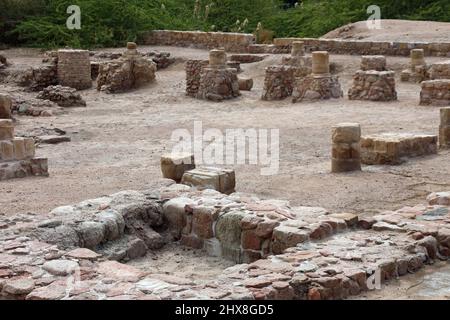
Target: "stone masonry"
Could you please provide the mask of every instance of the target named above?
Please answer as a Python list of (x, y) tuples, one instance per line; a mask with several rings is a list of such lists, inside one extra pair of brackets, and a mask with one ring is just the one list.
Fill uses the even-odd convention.
[(283, 65), (274, 65), (266, 68), (265, 73), (264, 87), (263, 89), (262, 100), (270, 101), (273, 100), (281, 100), (292, 95), (295, 79), (295, 74), (296, 68), (291, 66)]
[(310, 74), (312, 70), (311, 71), (311, 66), (312, 62), (310, 57), (305, 57), (305, 51), (303, 42), (293, 42), (292, 45), (291, 55), (283, 58), (281, 64), (291, 66), (296, 68), (294, 74), (295, 77), (304, 77)]
[(188, 60), (185, 65), (186, 75), (186, 95), (193, 97), (196, 97), (200, 84), (201, 73), (204, 68), (209, 64), (208, 60)]
[(350, 100), (389, 101), (397, 100), (397, 94), (395, 84), (395, 71), (386, 71), (386, 58), (383, 56), (362, 56), (361, 69), (357, 71), (353, 78), (353, 85), (349, 90), (348, 95)]
[(410, 55), (410, 68), (402, 71), (401, 76), (401, 81), (410, 82), (414, 82), (419, 83), (426, 80), (430, 80), (429, 68), (426, 63), (424, 57), (425, 54), (423, 49), (412, 49)]
[(235, 178), (235, 174), (234, 170), (221, 168), (211, 167), (201, 167), (185, 172), (182, 177), (181, 183), (189, 186), (194, 187), (200, 190), (211, 189), (226, 194), (230, 194), (234, 192), (236, 183)]
[(421, 105), (446, 106), (450, 106), (450, 79), (443, 79), (441, 80), (434, 80), (424, 81), (421, 83), (420, 104)]
[(77, 91), (76, 89), (69, 87), (64, 87), (59, 85), (57, 86), (50, 86), (41, 91), (37, 97), (38, 99), (42, 99), (51, 101), (57, 104), (62, 107), (86, 107), (86, 102)]
[(194, 155), (186, 153), (178, 153), (176, 154), (166, 154), (161, 157), (161, 168), (164, 178), (170, 179), (175, 181), (179, 183), (182, 179), (184, 174), (188, 171), (194, 169), (195, 167)]
[(47, 159), (43, 158), (35, 158), (35, 143), (33, 138), (24, 138), (14, 137), (14, 127), (12, 121), (8, 119), (4, 120), (0, 119), (0, 181), (3, 180), (18, 178), (22, 178), (28, 176), (48, 176), (48, 168)]
[(99, 74), (97, 80), (97, 90), (107, 93), (117, 93), (124, 92), (141, 87), (154, 81), (156, 77), (157, 66), (151, 59), (143, 57), (137, 50), (137, 45), (134, 43), (127, 43), (127, 51), (123, 54), (121, 58), (112, 61), (100, 63)]
[(63, 86), (67, 86), (80, 90), (87, 89), (92, 87), (91, 72), (90, 58), (89, 51), (85, 50), (58, 50), (58, 83)]
[[(96, 300), (197, 299), (217, 299), (256, 300), (279, 299), (314, 300), (342, 299), (369, 291), (367, 280), (375, 270), (379, 271), (381, 284), (404, 275), (416, 272), (439, 260), (450, 258), (450, 229), (446, 228), (450, 220), (450, 192), (433, 193), (428, 198), (429, 203), (383, 212), (374, 216), (358, 216), (348, 213), (332, 213), (322, 208), (290, 206), (287, 201), (258, 199), (254, 196), (235, 193), (229, 196), (210, 190), (200, 192), (186, 186), (174, 185), (165, 182), (165, 186), (142, 191), (126, 191), (73, 205), (57, 208), (48, 214), (36, 215), (30, 213), (14, 216), (14, 221), (8, 218), (0, 218), (0, 293), (2, 299), (27, 300), (69, 300), (92, 299)], [(185, 245), (205, 250), (208, 254), (229, 259), (239, 264), (226, 269), (213, 280), (191, 280), (142, 270), (119, 262), (139, 257), (152, 247), (158, 247), (171, 237)], [(82, 275), (73, 286), (68, 286), (69, 280), (77, 274)], [(152, 228), (160, 228), (167, 222), (168, 231), (156, 232)]]
[(329, 54), (325, 51), (317, 51), (312, 53), (312, 74), (302, 78), (302, 77), (297, 78), (294, 85), (293, 98), (294, 103), (305, 99), (310, 100), (315, 100), (335, 98), (340, 98), (344, 96), (337, 76), (332, 76), (330, 73)]
[(237, 74), (237, 70), (234, 68), (229, 68), (227, 65), (227, 59), (225, 51), (221, 49), (215, 49), (210, 51), (209, 62), (208, 66), (203, 68), (201, 71), (199, 88), (196, 96), (198, 99), (209, 100), (218, 102), (224, 100), (231, 99), (240, 96), (239, 86)]
[(450, 107), (445, 107), (447, 108), (441, 108), (440, 111), (440, 118), (439, 137), (439, 144), (441, 148), (450, 148)]
[(383, 165), (387, 164), (392, 165), (398, 165), (405, 161), (405, 158), (415, 157), (429, 155), (437, 153), (437, 147), (438, 137), (434, 135), (403, 133), (382, 133), (384, 134), (379, 134), (364, 136), (361, 139), (361, 156), (363, 164), (372, 165)]
[(360, 125), (356, 123), (342, 123), (333, 127), (332, 138), (332, 167), (331, 171), (334, 173), (353, 171), (361, 171), (361, 149), (360, 145), (361, 131)]
[(450, 59), (449, 61), (439, 62), (432, 64), (430, 68), (430, 79), (432, 80), (445, 79), (450, 79)]

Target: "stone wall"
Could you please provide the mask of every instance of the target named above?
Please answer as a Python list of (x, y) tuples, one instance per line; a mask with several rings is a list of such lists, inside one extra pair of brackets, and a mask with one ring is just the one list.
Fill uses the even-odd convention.
[(349, 90), (348, 95), (350, 100), (359, 100), (382, 101), (392, 101), (397, 100), (397, 95), (395, 83), (395, 71), (376, 71), (374, 70), (366, 71), (358, 70), (353, 78), (353, 84), (351, 89)]
[(186, 95), (193, 97), (196, 97), (198, 91), (200, 86), (201, 73), (203, 69), (208, 66), (208, 60), (188, 60), (185, 65), (186, 77)]
[(90, 56), (89, 51), (85, 50), (58, 50), (58, 83), (63, 86), (66, 86), (81, 90), (90, 88), (92, 85), (91, 73)]
[(142, 37), (141, 42), (144, 45), (166, 45), (186, 47), (191, 47), (205, 49), (209, 49), (222, 48), (230, 52), (247, 52), (248, 46), (254, 43), (256, 38), (251, 34), (234, 33), (212, 32), (188, 31), (156, 30), (155, 30), (147, 33)]
[(274, 65), (266, 68), (263, 92), (262, 96), (262, 100), (270, 101), (273, 100), (281, 100), (292, 95), (294, 87), (295, 78), (295, 74), (296, 68), (291, 66), (283, 65)]
[(438, 43), (418, 42), (414, 43), (410, 42), (391, 42), (369, 41), (350, 40), (328, 39), (302, 38), (278, 38), (274, 40), (274, 44), (280, 51), (284, 48), (284, 53), (288, 53), (290, 51), (291, 43), (295, 41), (300, 41), (304, 42), (305, 48), (309, 51), (329, 51), (330, 53), (345, 54), (370, 55), (382, 55), (405, 56), (409, 56), (412, 49), (424, 49), (425, 55), (432, 56), (450, 57), (450, 43)]
[(444, 62), (440, 62), (432, 64), (429, 71), (431, 80), (446, 79), (450, 79), (450, 61), (446, 61)]
[(450, 106), (450, 79), (443, 79), (441, 80), (434, 80), (424, 81), (421, 83), (420, 104), (421, 105), (449, 106)]
[(438, 137), (434, 135), (399, 133), (383, 133), (385, 134), (380, 134), (365, 136), (361, 138), (361, 152), (362, 162), (369, 165), (384, 164), (393, 164), (391, 165), (401, 164), (405, 158), (415, 157), (433, 154), (437, 154), (437, 147)]

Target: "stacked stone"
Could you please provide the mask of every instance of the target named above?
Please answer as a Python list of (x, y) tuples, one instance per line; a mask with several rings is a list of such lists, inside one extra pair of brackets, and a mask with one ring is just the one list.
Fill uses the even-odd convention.
[(155, 63), (150, 59), (145, 58), (138, 53), (136, 44), (131, 42), (127, 44), (127, 51), (118, 59), (113, 61), (101, 63), (99, 69), (99, 74), (97, 80), (97, 90), (106, 92), (107, 93), (114, 93), (125, 92), (145, 85), (154, 81), (156, 77), (157, 68)]
[(51, 101), (57, 104), (62, 107), (86, 107), (86, 102), (77, 91), (76, 89), (69, 87), (64, 87), (59, 85), (57, 86), (50, 86), (41, 91), (37, 97), (38, 99), (42, 99)]
[(200, 83), (196, 98), (201, 99), (215, 101), (219, 102), (220, 101), (237, 97), (240, 95), (238, 78), (236, 69), (227, 67), (227, 59), (225, 51), (221, 49), (215, 49), (210, 51), (209, 62), (208, 66), (202, 69), (200, 77)]
[(361, 138), (361, 156), (363, 164), (372, 165), (382, 165), (387, 164), (394, 165), (401, 164), (405, 158), (415, 157), (429, 155), (437, 153), (437, 145), (438, 137), (434, 135), (403, 133), (385, 133), (373, 135), (365, 136)]
[(296, 68), (295, 71), (295, 77), (305, 77), (311, 73), (311, 59), (306, 57), (305, 54), (304, 43), (299, 41), (294, 41), (292, 45), (291, 55), (287, 57), (283, 57), (282, 62), (283, 65), (288, 65)]
[(421, 82), (420, 105), (448, 106), (450, 106), (450, 79), (443, 79), (439, 80), (430, 80)]
[(176, 181), (177, 183), (181, 182), (183, 176), (186, 172), (195, 168), (194, 154), (183, 153), (179, 153), (171, 154), (166, 154), (161, 157), (161, 168), (164, 178), (170, 179)]
[(186, 75), (186, 95), (193, 97), (196, 97), (198, 90), (200, 86), (201, 73), (203, 69), (209, 64), (208, 60), (188, 60), (185, 65)]
[(397, 94), (395, 86), (395, 71), (386, 71), (386, 58), (383, 56), (362, 56), (361, 69), (357, 71), (353, 78), (353, 84), (351, 89), (349, 90), (348, 95), (350, 100), (390, 101), (397, 100)]
[(419, 83), (423, 81), (428, 80), (430, 76), (427, 65), (424, 58), (424, 49), (413, 49), (410, 53), (410, 68), (402, 71), (401, 76), (401, 81), (408, 82), (414, 82)]
[(333, 127), (332, 138), (332, 167), (331, 171), (334, 173), (353, 171), (361, 171), (361, 148), (360, 144), (361, 134), (361, 129), (359, 124), (355, 123), (342, 123)]
[(440, 62), (432, 64), (430, 68), (430, 79), (432, 80), (445, 79), (450, 79), (450, 61), (443, 61), (445, 62)]
[(312, 74), (302, 78), (297, 78), (294, 85), (293, 98), (293, 102), (301, 101), (305, 99), (315, 100), (322, 99), (339, 98), (343, 97), (343, 92), (340, 85), (338, 77), (330, 75), (329, 53), (325, 51), (316, 51), (312, 53)]
[(14, 138), (14, 128), (12, 120), (6, 119), (0, 121), (0, 181), (9, 179), (20, 178), (33, 175), (36, 176), (48, 176), (48, 170), (47, 159), (43, 158), (35, 158), (35, 143), (33, 138)]
[(441, 108), (440, 113), (440, 119), (439, 138), (439, 143), (441, 148), (450, 148), (450, 107), (445, 107), (447, 108)]
[(11, 98), (3, 94), (0, 94), (0, 119), (11, 119), (12, 102)]
[(85, 50), (58, 50), (58, 81), (60, 85), (74, 88), (78, 90), (88, 89), (92, 86), (90, 56), (89, 51)]
[(292, 95), (294, 86), (296, 68), (291, 66), (285, 65), (274, 65), (266, 68), (265, 73), (264, 87), (263, 89), (262, 100), (270, 101), (275, 100), (281, 100)]

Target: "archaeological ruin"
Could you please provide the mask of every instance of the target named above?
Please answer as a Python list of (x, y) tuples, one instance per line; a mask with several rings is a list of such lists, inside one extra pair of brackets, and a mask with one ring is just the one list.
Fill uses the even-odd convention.
[[(363, 34), (351, 27), (337, 35), (318, 38), (276, 38), (266, 43), (257, 43), (257, 36), (251, 33), (151, 30), (116, 48), (85, 50), (66, 47), (55, 51), (15, 48), (0, 50), (0, 300), (311, 300), (409, 298), (448, 298), (448, 263), (450, 255), (450, 41), (393, 41)], [(374, 277), (381, 288), (371, 288)], [(425, 273), (437, 279), (431, 284)]]

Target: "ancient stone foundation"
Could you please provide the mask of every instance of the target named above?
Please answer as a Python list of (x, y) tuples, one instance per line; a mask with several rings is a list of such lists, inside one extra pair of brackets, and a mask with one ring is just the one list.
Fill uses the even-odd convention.
[(424, 81), (421, 83), (420, 104), (421, 105), (447, 106), (450, 106), (450, 79), (443, 79), (441, 80), (434, 80)]
[(403, 163), (407, 157), (408, 158), (429, 155), (437, 153), (437, 147), (438, 137), (434, 135), (427, 135), (403, 133), (385, 133), (373, 135), (363, 136), (361, 139), (361, 154), (362, 162), (369, 165), (386, 164), (395, 165)]
[(441, 148), (450, 148), (450, 107), (446, 107), (448, 108), (441, 108), (440, 113), (440, 119), (439, 138), (439, 144)]
[(366, 71), (358, 70), (353, 78), (353, 84), (351, 89), (349, 90), (348, 95), (350, 100), (359, 100), (382, 101), (393, 101), (397, 100), (397, 95), (395, 81), (395, 71), (373, 71), (375, 70)]
[(0, 120), (0, 181), (3, 180), (18, 178), (22, 178), (28, 176), (48, 176), (48, 168), (47, 159), (41, 158), (35, 158), (35, 143), (33, 138), (14, 138), (14, 128), (12, 120)]
[(234, 68), (229, 68), (227, 65), (227, 61), (226, 54), (224, 50), (215, 49), (210, 51), (209, 62), (208, 66), (201, 68), (199, 88), (195, 98), (220, 102), (221, 101), (234, 98), (240, 96), (239, 85), (237, 74), (237, 70)]
[(378, 55), (376, 56), (362, 56), (361, 61), (361, 70), (364, 71), (368, 71), (372, 70), (379, 71), (386, 71), (386, 57), (384, 56)]
[(228, 169), (219, 168), (211, 167), (203, 167), (184, 172), (181, 183), (189, 186), (194, 187), (200, 190), (210, 189), (218, 191), (225, 194), (230, 194), (234, 192), (236, 183), (235, 180), (235, 174), (234, 170)]
[(445, 62), (440, 62), (432, 64), (430, 68), (430, 79), (432, 80), (445, 79), (450, 79), (450, 61), (443, 61)]
[(203, 69), (208, 65), (208, 60), (188, 60), (185, 65), (186, 77), (186, 95), (193, 97), (196, 97), (200, 84), (201, 73)]
[(401, 76), (401, 81), (408, 82), (414, 82), (419, 83), (429, 79), (430, 75), (428, 71), (428, 67), (426, 64), (424, 57), (424, 49), (412, 49), (410, 55), (411, 58), (410, 63), (410, 68), (402, 71)]
[(361, 129), (359, 124), (355, 123), (342, 123), (333, 127), (332, 138), (332, 167), (331, 171), (334, 173), (353, 171), (361, 171), (361, 152), (360, 147)]
[(164, 177), (175, 181), (179, 183), (182, 179), (184, 173), (195, 168), (195, 163), (193, 154), (180, 153), (182, 154), (166, 154), (161, 157), (161, 169)]
[(12, 101), (10, 97), (3, 94), (0, 94), (0, 119), (10, 119), (11, 117)]
[(291, 55), (283, 58), (281, 64), (290, 66), (295, 67), (294, 77), (304, 77), (308, 75), (312, 72), (311, 64), (312, 64), (311, 58), (305, 56), (305, 51), (303, 42), (293, 42), (292, 46)]
[(58, 83), (63, 86), (67, 86), (80, 90), (87, 89), (92, 87), (91, 72), (90, 58), (89, 51), (85, 50), (58, 50)]
[(339, 98), (343, 97), (343, 92), (340, 85), (338, 77), (330, 75), (330, 71), (329, 56), (328, 52), (320, 51), (312, 53), (312, 74), (305, 77), (297, 77), (295, 83), (293, 93), (293, 103), (306, 99), (309, 100), (315, 100), (335, 98)]
[(99, 69), (99, 74), (97, 80), (97, 90), (106, 92), (107, 93), (116, 93), (125, 92), (145, 85), (154, 81), (155, 80), (157, 68), (155, 63), (150, 59), (142, 57), (138, 52), (136, 44), (130, 42), (127, 46), (127, 51), (118, 59), (113, 61), (101, 63)]
[(294, 86), (295, 78), (295, 74), (296, 68), (291, 66), (283, 65), (274, 65), (266, 68), (265, 73), (264, 87), (263, 89), (262, 100), (270, 101), (273, 100), (281, 100), (292, 95)]

